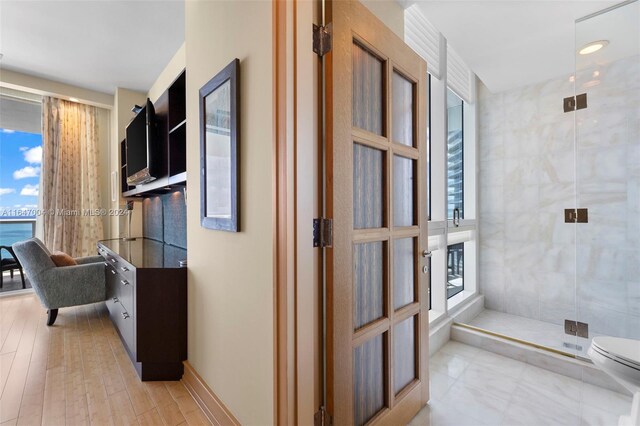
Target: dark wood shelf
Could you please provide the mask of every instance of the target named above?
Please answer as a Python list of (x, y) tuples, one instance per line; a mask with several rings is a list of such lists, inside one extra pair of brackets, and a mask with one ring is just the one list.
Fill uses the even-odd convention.
[(183, 71), (154, 104), (162, 150), (163, 173), (156, 179), (146, 184), (134, 186), (128, 186), (126, 182), (126, 141), (121, 142), (121, 166), (122, 184), (121, 188), (122, 196), (126, 198), (150, 196), (164, 194), (183, 187), (186, 183), (186, 71)]
[(175, 191), (175, 190), (180, 189), (186, 185), (186, 171), (175, 175), (164, 177), (143, 185), (139, 185), (123, 193), (122, 196), (126, 198), (156, 195), (160, 195)]
[(173, 176), (181, 173), (186, 172), (186, 127), (184, 124), (183, 126), (177, 127), (175, 131), (169, 135), (169, 176)]
[(169, 131), (169, 134), (171, 134), (176, 131), (180, 130), (181, 128), (186, 126), (186, 119), (185, 119), (174, 127)]
[(169, 185), (175, 186), (176, 185), (184, 186), (186, 184), (187, 176), (187, 174), (185, 170), (184, 172), (177, 174), (173, 176), (169, 177)]
[(169, 129), (173, 129), (180, 123), (186, 120), (186, 73), (182, 72), (170, 86), (168, 89), (169, 103), (170, 107), (169, 120)]

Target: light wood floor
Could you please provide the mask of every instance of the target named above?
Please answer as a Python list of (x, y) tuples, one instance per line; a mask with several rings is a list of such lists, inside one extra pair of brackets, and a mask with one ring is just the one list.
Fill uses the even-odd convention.
[(210, 424), (181, 382), (141, 382), (102, 304), (60, 309), (56, 324), (52, 327), (46, 327), (46, 312), (34, 294), (0, 298), (0, 425), (73, 425), (77, 424), (106, 425), (206, 425)]

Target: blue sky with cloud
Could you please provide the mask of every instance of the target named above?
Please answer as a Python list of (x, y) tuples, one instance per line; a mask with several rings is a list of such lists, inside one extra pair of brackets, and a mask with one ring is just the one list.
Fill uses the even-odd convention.
[(41, 135), (8, 130), (0, 128), (0, 209), (36, 208), (38, 200), (39, 183), (42, 155), (42, 139)]

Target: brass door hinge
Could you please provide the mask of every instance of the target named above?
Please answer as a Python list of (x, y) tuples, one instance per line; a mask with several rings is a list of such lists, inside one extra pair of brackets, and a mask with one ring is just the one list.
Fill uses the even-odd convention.
[(332, 46), (332, 28), (331, 23), (324, 26), (320, 26), (313, 24), (313, 50), (318, 56), (322, 57), (331, 50)]
[(313, 247), (318, 247), (322, 248), (327, 247), (332, 247), (333, 239), (333, 223), (332, 219), (322, 218), (315, 218), (313, 221)]
[(315, 413), (314, 418), (314, 426), (332, 426), (333, 422), (332, 417), (326, 410), (324, 406), (323, 406)]

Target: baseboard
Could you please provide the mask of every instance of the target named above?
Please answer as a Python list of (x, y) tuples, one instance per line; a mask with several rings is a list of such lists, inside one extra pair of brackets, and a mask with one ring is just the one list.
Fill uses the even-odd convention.
[(34, 292), (33, 288), (28, 288), (24, 289), (21, 289), (8, 291), (0, 292), (0, 298), (5, 298), (17, 296), (34, 293)]
[(206, 415), (209, 420), (215, 425), (236, 425), (240, 426), (240, 422), (236, 419), (232, 413), (214, 393), (189, 363), (188, 361), (184, 361), (184, 374), (182, 378), (182, 382)]

